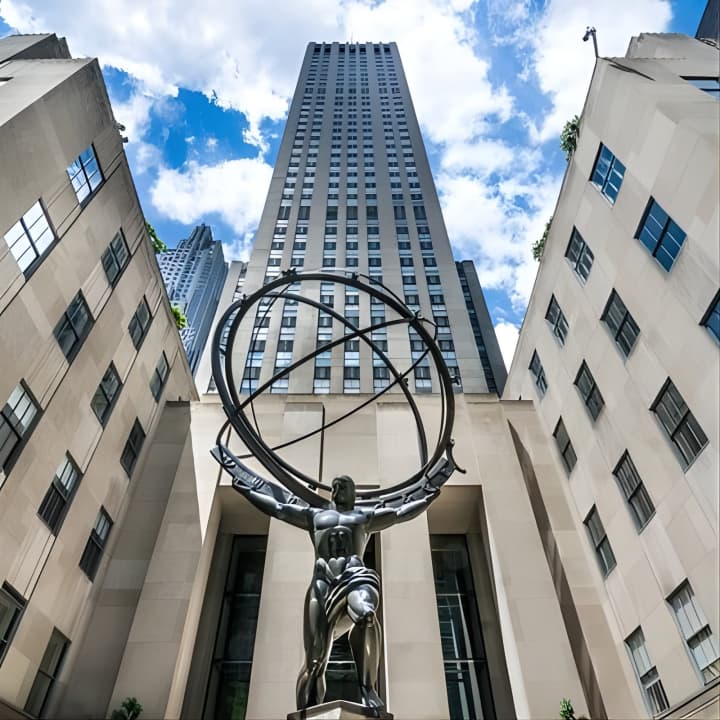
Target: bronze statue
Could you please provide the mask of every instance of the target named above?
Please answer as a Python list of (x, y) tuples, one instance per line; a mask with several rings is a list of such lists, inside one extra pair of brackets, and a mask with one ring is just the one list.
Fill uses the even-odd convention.
[(349, 632), (349, 641), (357, 669), (362, 701), (368, 707), (381, 708), (385, 705), (377, 693), (377, 683), (382, 637), (380, 624), (376, 615), (380, 596), (380, 582), (377, 573), (364, 565), (362, 557), (371, 534), (420, 515), (439, 494), (439, 489), (419, 499), (409, 501), (398, 508), (381, 506), (373, 508), (356, 506), (355, 484), (349, 476), (339, 476), (332, 481), (332, 502), (328, 508), (312, 507), (293, 497), (282, 503), (265, 490), (262, 482), (235, 482), (234, 487), (263, 512), (309, 532), (315, 549), (315, 565), (312, 579), (305, 598), (303, 630), (305, 661), (297, 680), (296, 697), (298, 710), (323, 703), (325, 692), (325, 672), (334, 639)]

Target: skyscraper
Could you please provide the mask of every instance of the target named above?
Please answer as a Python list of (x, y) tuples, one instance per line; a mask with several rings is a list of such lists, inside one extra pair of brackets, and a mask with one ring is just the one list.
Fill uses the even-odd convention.
[[(246, 291), (252, 291), (289, 268), (351, 269), (381, 281), (409, 305), (437, 323), (441, 350), (465, 392), (488, 392), (489, 383), (479, 358), (423, 142), (396, 44), (310, 44), (306, 52), (247, 271)], [(286, 305), (273, 311), (268, 328), (261, 329), (263, 348), (247, 359), (243, 387), (245, 391), (272, 376), (274, 370), (333, 334), (333, 321), (311, 308)], [(369, 393), (388, 384), (383, 368), (374, 368), (370, 351), (357, 340), (335, 348), (329, 357), (322, 357), (275, 384), (272, 392), (309, 393)], [(319, 285), (314, 290), (314, 299), (331, 305), (352, 321), (368, 327), (375, 316), (371, 304), (359, 304), (358, 294), (348, 290), (341, 298)], [(404, 327), (396, 326), (376, 335), (392, 359), (402, 361), (415, 356), (417, 343)], [(439, 391), (428, 364), (417, 366), (410, 386), (417, 392)], [(238, 345), (238, 364), (246, 361), (249, 336), (247, 331)]]
[(189, 238), (181, 240), (177, 247), (157, 255), (160, 268), (171, 303), (183, 311), (187, 319), (187, 326), (179, 331), (181, 336), (191, 370), (195, 374), (206, 343), (228, 269), (224, 259), (222, 243), (213, 240), (211, 228), (205, 224), (196, 226)]

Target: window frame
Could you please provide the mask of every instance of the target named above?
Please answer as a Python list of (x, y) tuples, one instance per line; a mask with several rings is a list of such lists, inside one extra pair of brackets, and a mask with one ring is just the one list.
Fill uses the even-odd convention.
[[(627, 448), (621, 456), (612, 472), (620, 491), (625, 499), (628, 509), (638, 533), (642, 532), (655, 515), (656, 511), (654, 504), (636, 468)], [(633, 501), (636, 496), (641, 496), (651, 509), (647, 516), (643, 518), (643, 513), (638, 511)]]
[[(634, 237), (638, 240), (646, 251), (650, 253), (663, 270), (664, 272), (669, 273), (672, 269), (680, 254), (687, 238), (687, 233), (681, 228), (655, 199), (652, 195), (649, 199)], [(652, 210), (656, 206), (665, 217), (660, 233), (653, 249), (650, 248), (641, 237), (646, 227), (647, 220), (652, 216)], [(682, 235), (682, 239), (676, 242), (678, 249), (676, 254), (672, 257), (672, 261), (667, 269), (658, 257), (658, 252), (661, 248), (669, 257), (670, 254), (663, 244), (664, 239), (669, 235), (668, 231), (672, 223)], [(648, 229), (648, 233), (652, 238), (652, 235)], [(653, 220), (657, 221), (653, 215)]]
[[(136, 351), (139, 351), (144, 341), (148, 334), (150, 326), (152, 325), (153, 317), (149, 304), (145, 295), (143, 295), (141, 300), (132, 316), (128, 326), (128, 331)], [(139, 318), (138, 314), (143, 306), (147, 311), (147, 322), (144, 326)], [(132, 329), (134, 321), (141, 328), (141, 334), (136, 339)]]
[[(70, 165), (66, 167), (66, 173), (81, 208), (84, 208), (100, 190), (104, 184), (105, 180), (104, 174), (93, 142), (90, 145), (81, 151), (79, 155), (73, 159)], [(89, 149), (92, 153), (92, 158), (95, 162), (100, 179), (98, 184), (93, 188), (90, 180), (94, 175), (89, 175), (86, 168), (86, 163), (83, 159), (83, 154), (88, 152)], [(81, 199), (73, 180), (82, 173), (84, 181), (81, 187), (86, 187), (89, 192)], [(78, 171), (72, 176), (70, 170), (76, 162), (80, 167)]]
[[(637, 323), (617, 291), (613, 287), (607, 301), (600, 318), (613, 338), (615, 344), (622, 354), (623, 358), (627, 359), (632, 352), (636, 344), (641, 331)], [(626, 351), (624, 344), (619, 340), (627, 338), (625, 332), (627, 327), (636, 332)], [(616, 328), (608, 321), (613, 318), (611, 312), (615, 308), (622, 317)]]
[[(0, 418), (4, 424), (8, 425), (11, 434), (15, 435), (16, 441), (12, 448), (0, 465), (0, 488), (4, 483), (14, 466), (43, 414), (43, 410), (25, 381), (21, 379), (13, 389), (10, 395), (0, 408)], [(34, 413), (23, 433), (19, 434), (16, 427), (5, 410), (12, 396), (19, 387), (23, 393), (13, 409), (17, 408), (24, 394), (28, 398), (29, 402), (34, 408)]]
[[(15, 260), (21, 272), (26, 280), (30, 278), (59, 241), (59, 238), (50, 218), (42, 198), (38, 198), (7, 231), (3, 234), (3, 238), (8, 246), (9, 253)], [(41, 253), (38, 250), (36, 240), (30, 233), (29, 229), (34, 226), (37, 220), (29, 228), (25, 220), (26, 217), (36, 205), (38, 205), (44, 218), (52, 237), (49, 243)], [(17, 238), (12, 245), (7, 241), (7, 236), (18, 224), (21, 228), (23, 233), (35, 253), (34, 259), (24, 268), (20, 265), (19, 259), (13, 252), (12, 247), (18, 242)]]
[[(552, 294), (544, 317), (551, 329), (553, 335), (561, 346), (564, 346), (566, 341), (569, 330), (569, 324), (554, 294)], [(557, 316), (555, 320), (550, 319), (551, 311), (557, 308)]]
[[(123, 387), (122, 381), (113, 362), (111, 362), (105, 372), (97, 387), (90, 404), (93, 411), (103, 429), (107, 424)], [(104, 385), (105, 381), (112, 378), (117, 382), (113, 396), (109, 397)], [(101, 417), (95, 405), (95, 398), (100, 395), (103, 397), (107, 403)], [(109, 374), (112, 377), (108, 378)]]
[[(534, 382), (540, 399), (544, 398), (548, 388), (547, 379), (541, 362), (537, 350), (534, 349), (528, 368), (531, 374), (535, 378)], [(536, 365), (537, 372), (535, 372), (534, 365)]]
[[(593, 422), (597, 421), (605, 405), (604, 399), (600, 391), (597, 383), (584, 358), (573, 383), (581, 397), (588, 412)], [(587, 390), (581, 386), (581, 379), (586, 380), (589, 384)]]
[[(54, 474), (49, 487), (38, 509), (37, 514), (56, 538), (61, 529), (82, 478), (82, 472), (70, 453), (66, 451), (65, 455)], [(76, 478), (68, 491), (68, 487), (59, 480), (68, 465)], [(51, 512), (53, 508), (57, 506), (57, 501), (53, 499), (58, 497), (62, 505), (57, 515)]]
[[(24, 712), (34, 717), (43, 717), (46, 706), (62, 668), (67, 651), (71, 643), (56, 627), (52, 632), (39, 667), (24, 706)], [(62, 643), (54, 668), (50, 669), (42, 666), (47, 664), (48, 656), (54, 639), (59, 639)], [(39, 694), (36, 699), (32, 697), (37, 686)], [(36, 701), (41, 699), (40, 703)]]
[[(157, 364), (154, 369), (153, 374), (150, 380), (149, 385), (152, 395), (156, 402), (159, 402), (162, 393), (170, 373), (170, 365), (164, 350), (163, 350)], [(163, 362), (164, 360), (164, 374), (160, 369)]]
[[(53, 329), (53, 334), (64, 356), (69, 364), (76, 358), (94, 325), (95, 319), (81, 289), (79, 290), (70, 302)], [(79, 299), (81, 306), (86, 311), (87, 321), (79, 333), (73, 322), (73, 320), (69, 313), (72, 307)], [(60, 336), (68, 327), (76, 337), (73, 343), (66, 352), (60, 340)]]
[[(719, 289), (711, 301), (699, 324), (705, 328), (708, 333), (713, 337), (716, 343), (720, 344), (720, 291)], [(717, 317), (717, 334), (713, 329), (709, 323), (716, 315)]]
[[(565, 468), (568, 475), (570, 475), (577, 464), (577, 455), (575, 451), (568, 432), (561, 415), (553, 431), (553, 436), (558, 450), (562, 459), (562, 463)], [(572, 453), (573, 463), (568, 462), (566, 455), (569, 449)], [(567, 442), (561, 443), (558, 434), (563, 433)]]
[[(589, 179), (591, 184), (596, 187), (603, 196), (613, 205), (614, 205), (619, 194), (624, 178), (626, 167), (612, 151), (604, 143), (600, 143), (593, 168)], [(615, 186), (609, 183), (614, 174), (620, 176), (620, 181), (614, 196), (607, 192), (608, 187), (614, 188)], [(600, 183), (594, 179), (596, 174), (602, 175), (602, 171), (598, 169), (598, 164), (602, 161), (607, 163), (607, 169)], [(603, 158), (603, 152), (605, 149), (609, 155), (609, 158)], [(616, 171), (616, 164), (622, 168), (622, 172)]]
[(4, 635), (0, 635), (0, 665), (1, 667), (23, 616), (28, 601), (11, 585), (6, 581), (0, 585), (0, 598), (4, 598), (7, 602), (8, 607), (16, 609)]
[[(574, 273), (582, 284), (585, 284), (588, 280), (594, 260), (594, 254), (576, 227), (573, 227), (564, 257), (566, 258), (573, 269)], [(579, 249), (575, 259), (570, 255), (573, 248), (573, 244), (575, 240), (579, 241)], [(587, 268), (587, 274), (582, 273), (580, 268)], [(585, 261), (589, 255), (589, 266)]]
[[(131, 252), (121, 227), (114, 236), (106, 248), (101, 257), (101, 263), (110, 287), (112, 288), (116, 287), (129, 264), (132, 258)], [(126, 254), (123, 263), (119, 261), (117, 252), (113, 245), (119, 237), (123, 248)], [(117, 268), (117, 272), (111, 280), (106, 263), (106, 257), (112, 258)]]
[[(623, 640), (641, 690), (646, 707), (652, 717), (662, 713), (670, 707), (663, 685), (655, 664), (651, 661), (641, 626), (639, 626)], [(637, 654), (643, 653), (647, 662), (647, 669), (641, 674), (643, 668), (639, 667), (636, 657), (636, 651), (632, 644), (635, 639), (640, 640), (637, 644)], [(665, 705), (661, 708), (656, 701), (659, 697)], [(659, 688), (659, 695), (657, 691), (651, 693), (651, 688)]]
[[(674, 453), (680, 462), (685, 473), (710, 443), (702, 428), (672, 380), (668, 376), (649, 409), (655, 416), (664, 433), (670, 441)], [(657, 410), (666, 394), (672, 394), (672, 390), (676, 393), (685, 408), (680, 419), (672, 430), (666, 426), (661, 415)], [(687, 425), (694, 423), (696, 427), (690, 427), (692, 434), (696, 436), (700, 446), (692, 458), (687, 459), (683, 451), (675, 439), (680, 429), (688, 419), (692, 419)], [(676, 405), (681, 407), (676, 398), (672, 398)], [(670, 411), (666, 413), (671, 416)], [(695, 431), (699, 430), (700, 435)]]
[[(114, 523), (111, 517), (103, 505), (101, 506), (85, 546), (83, 553), (78, 565), (92, 583), (94, 580), (98, 569), (101, 563), (105, 548)], [(98, 531), (98, 526), (101, 520), (107, 522), (107, 531), (103, 538)]]
[[(146, 438), (146, 434), (144, 429), (138, 418), (136, 417), (125, 444), (120, 459), (120, 463), (130, 479), (143, 449)], [(128, 452), (132, 452), (134, 456), (128, 467), (125, 457)]]
[[(617, 560), (612, 549), (611, 545), (596, 505), (594, 503), (583, 521), (598, 563), (598, 567), (603, 575), (606, 579), (617, 565)], [(601, 532), (600, 538), (596, 538), (590, 523), (596, 518)], [(608, 566), (605, 556), (601, 550), (605, 543), (612, 559), (612, 564)]]

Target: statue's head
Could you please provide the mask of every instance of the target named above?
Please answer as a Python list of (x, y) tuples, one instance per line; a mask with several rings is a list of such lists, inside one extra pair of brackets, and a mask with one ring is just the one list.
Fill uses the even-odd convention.
[(351, 477), (343, 475), (333, 479), (332, 484), (332, 499), (338, 509), (345, 510), (349, 510), (353, 508), (355, 504), (356, 493), (355, 484)]

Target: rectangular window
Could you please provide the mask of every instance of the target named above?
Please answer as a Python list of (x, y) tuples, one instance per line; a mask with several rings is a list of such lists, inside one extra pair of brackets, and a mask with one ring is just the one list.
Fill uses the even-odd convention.
[(70, 363), (79, 351), (93, 324), (93, 319), (82, 292), (78, 292), (71, 302), (67, 309), (63, 314), (54, 329), (54, 335), (66, 358)]
[(560, 418), (554, 430), (553, 434), (564, 465), (569, 474), (572, 471), (577, 461), (577, 457), (563, 422), (562, 418)]
[(714, 337), (716, 341), (720, 342), (720, 291), (718, 291), (701, 321), (701, 325), (707, 328), (708, 332)]
[(121, 275), (122, 271), (128, 263), (130, 255), (122, 230), (120, 230), (112, 240), (110, 244), (103, 253), (102, 258), (102, 264), (108, 280), (111, 286), (115, 286)]
[(113, 524), (112, 520), (104, 508), (101, 507), (87, 542), (80, 561), (79, 566), (91, 581), (94, 579), (102, 557), (103, 551)]
[(689, 582), (685, 581), (668, 599), (673, 611), (681, 633), (687, 645), (693, 659), (706, 684), (720, 675), (720, 663), (717, 638), (712, 631), (701, 608), (697, 602)]
[(0, 665), (3, 660), (19, 623), (26, 603), (26, 601), (12, 586), (5, 582), (0, 589)]
[(591, 250), (577, 230), (573, 228), (570, 240), (566, 251), (565, 256), (570, 262), (575, 272), (582, 281), (587, 281), (593, 264), (594, 256)]
[(138, 419), (136, 418), (123, 450), (120, 461), (129, 478), (135, 466), (145, 440), (145, 433)]
[(616, 343), (625, 357), (628, 357), (636, 341), (640, 331), (639, 327), (632, 316), (627, 309), (617, 292), (613, 289), (601, 317), (608, 327)]
[(169, 374), (169, 364), (166, 356), (163, 351), (150, 381), (150, 386), (151, 392), (156, 402), (158, 403)]
[(67, 169), (67, 173), (77, 196), (78, 201), (81, 205), (85, 203), (99, 187), (103, 181), (102, 173), (92, 144), (80, 154)]
[(130, 321), (128, 328), (134, 347), (139, 350), (151, 324), (152, 318), (148, 304), (144, 296)]
[(112, 362), (111, 363), (96, 390), (91, 402), (91, 407), (103, 428), (109, 418), (122, 386), (119, 376)]
[(46, 213), (40, 201), (37, 201), (7, 232), (4, 237), (11, 253), (17, 262), (22, 272), (27, 275), (36, 267), (40, 260), (49, 250), (56, 239), (55, 235), (51, 227)]
[(684, 77), (685, 80), (700, 90), (708, 94), (716, 100), (720, 100), (720, 78), (716, 77)]
[(655, 512), (654, 505), (641, 479), (627, 450), (626, 450), (615, 468), (613, 473), (623, 494), (626, 499), (635, 524), (638, 531), (642, 530)]
[(547, 382), (543, 368), (539, 357), (536, 351), (534, 351), (530, 362), (529, 369), (535, 380), (536, 387), (541, 398), (545, 395), (547, 388)]
[(615, 202), (618, 193), (624, 176), (625, 167), (614, 155), (607, 147), (601, 144), (591, 178), (591, 182), (599, 188), (602, 194), (606, 196), (611, 203)]
[(669, 272), (680, 251), (687, 234), (674, 222), (655, 200), (651, 197), (635, 237), (640, 241), (660, 264), (665, 271)]
[(626, 646), (632, 660), (647, 707), (651, 715), (655, 716), (668, 708), (669, 704), (663, 686), (656, 669), (650, 659), (646, 648), (644, 634), (639, 626), (625, 641)]
[(25, 712), (34, 717), (42, 717), (46, 702), (56, 681), (67, 649), (70, 643), (57, 629), (54, 628), (44, 654), (24, 708)]
[(39, 417), (39, 407), (22, 380), (12, 392), (6, 403), (0, 410), (0, 487), (12, 467)]
[(555, 336), (562, 346), (564, 345), (568, 330), (568, 323), (554, 295), (552, 295), (545, 317), (549, 323)]
[(590, 539), (595, 551), (601, 571), (606, 578), (617, 563), (597, 510), (594, 505), (584, 522), (587, 528)]
[(56, 536), (59, 531), (80, 480), (80, 472), (70, 455), (66, 454), (59, 466), (38, 511), (39, 515)]
[(677, 451), (683, 466), (686, 470), (708, 443), (707, 437), (672, 381), (668, 378), (650, 409), (655, 413), (668, 436)]
[(596, 420), (604, 406), (604, 401), (592, 374), (589, 369), (585, 361), (583, 361), (574, 382), (593, 420)]

